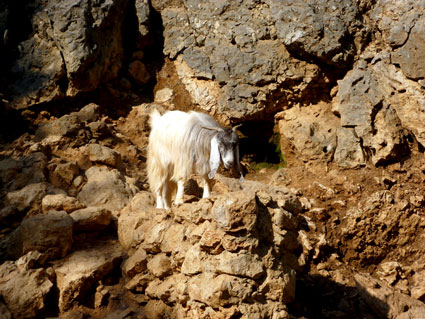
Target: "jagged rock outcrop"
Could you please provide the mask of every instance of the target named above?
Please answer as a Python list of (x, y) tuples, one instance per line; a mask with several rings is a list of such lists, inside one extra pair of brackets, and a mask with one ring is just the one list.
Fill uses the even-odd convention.
[(64, 311), (69, 310), (75, 303), (82, 300), (93, 285), (110, 273), (120, 262), (123, 256), (123, 252), (119, 244), (115, 242), (107, 242), (95, 245), (91, 245), (85, 249), (79, 250), (73, 253), (64, 260), (59, 262), (55, 269), (57, 284), (59, 291), (59, 310)]
[(15, 231), (10, 241), (8, 252), (11, 257), (15, 259), (31, 251), (38, 251), (43, 254), (45, 259), (53, 260), (63, 258), (71, 251), (72, 243), (73, 219), (64, 211), (50, 211), (50, 212), (33, 216), (25, 219)]
[(137, 190), (137, 188), (132, 180), (122, 175), (117, 169), (109, 169), (106, 167), (99, 167), (93, 166), (86, 171), (87, 183), (82, 188), (77, 197), (79, 201), (87, 206), (99, 206), (111, 210), (115, 217), (119, 213), (117, 212), (126, 205), (133, 196)]
[[(133, 317), (232, 318), (237, 317), (288, 318), (288, 303), (298, 317), (310, 317), (304, 310), (313, 304), (312, 317), (369, 317), (368, 306), (380, 317), (422, 317), (425, 298), (424, 208), (423, 184), (425, 177), (423, 154), (425, 143), (425, 57), (424, 52), (425, 0), (318, 0), (252, 1), (146, 0), (66, 1), (40, 0), (0, 3), (0, 119), (0, 145), (0, 317), (32, 318), (45, 316), (123, 318)], [(196, 178), (186, 185), (186, 203), (169, 211), (154, 210), (154, 199), (146, 179), (146, 151), (150, 109), (199, 109), (209, 113), (225, 124), (248, 122), (240, 128), (243, 147), (260, 135), (282, 151), (288, 165), (274, 174), (268, 168), (255, 173), (251, 152), (242, 153), (244, 168), (249, 172), (246, 183), (217, 176), (211, 199), (200, 199)], [(307, 285), (321, 291), (316, 301)], [(301, 296), (295, 296), (295, 271), (299, 285)], [(373, 276), (354, 275), (360, 271), (373, 272)], [(252, 153), (262, 153), (264, 148), (255, 146)], [(318, 313), (314, 307), (324, 300)], [(251, 182), (256, 179), (270, 184)]]
[[(54, 276), (52, 268), (42, 268), (38, 265), (39, 253), (30, 252), (15, 262), (8, 261), (0, 265), (0, 294), (3, 298), (9, 310), (14, 318), (33, 318), (39, 315), (45, 308), (48, 301), (49, 295), (54, 285)], [(9, 313), (2, 310), (1, 315)]]
[(365, 301), (374, 311), (377, 315), (381, 317), (401, 319), (412, 318), (422, 318), (425, 314), (425, 304), (410, 297), (394, 291), (388, 284), (369, 275), (365, 274), (356, 274), (355, 277), (356, 284), (361, 296)]
[(295, 271), (298, 267), (298, 254), (300, 246), (297, 239), (298, 215), (301, 211), (301, 205), (297, 198), (290, 191), (280, 188), (268, 188), (263, 184), (246, 181), (242, 191), (235, 191), (232, 180), (220, 178), (221, 183), (227, 184), (234, 192), (182, 205), (169, 211), (152, 209), (150, 193), (138, 193), (126, 208), (122, 211), (118, 220), (118, 234), (121, 243), (130, 256), (122, 266), (123, 273), (127, 280), (126, 288), (135, 294), (143, 294), (150, 300), (160, 299), (173, 309), (168, 315), (189, 318), (205, 318), (210, 313), (224, 313), (229, 307), (234, 314), (264, 318), (276, 316), (284, 317), (287, 313), (286, 304), (293, 300), (295, 291)]
[[(398, 161), (409, 153), (413, 138), (423, 146), (424, 138), (423, 126), (425, 105), (422, 67), (425, 63), (425, 58), (420, 47), (422, 33), (416, 31), (423, 25), (425, 14), (422, 6), (412, 2), (394, 1), (377, 1), (367, 18), (374, 24), (373, 41), (358, 55), (353, 67), (337, 84), (334, 90), (335, 97), (332, 102), (332, 112), (340, 118), (340, 123), (337, 127), (337, 143), (334, 159), (342, 168), (358, 168), (370, 161), (375, 165), (380, 165), (393, 161)], [(295, 147), (301, 156), (314, 159), (308, 146), (302, 149), (295, 143)], [(316, 139), (314, 134), (300, 130), (296, 133), (297, 139)], [(306, 112), (299, 115), (298, 121), (302, 122), (309, 121), (309, 116)], [(323, 125), (320, 117), (313, 122), (315, 126)], [(288, 126), (287, 121), (282, 119), (281, 127)], [(283, 112), (289, 118), (292, 110)], [(315, 152), (319, 152), (322, 145), (318, 145)], [(334, 130), (326, 135), (330, 139)], [(288, 143), (286, 136), (282, 143)], [(286, 132), (280, 131), (284, 137)]]
[[(326, 80), (328, 76), (321, 67), (311, 61), (315, 61), (344, 68), (349, 65), (364, 39), (364, 34), (357, 7), (350, 1), (323, 1), (319, 4), (312, 1), (290, 1), (282, 2), (272, 1), (252, 2), (237, 4), (212, 1), (189, 1), (173, 6), (167, 6), (159, 1), (153, 1), (153, 6), (159, 9), (164, 25), (164, 53), (173, 60), (178, 74), (195, 103), (202, 109), (222, 117), (238, 120), (251, 118), (255, 115), (271, 113), (305, 99), (313, 100), (319, 97), (312, 97), (319, 90), (326, 91)], [(328, 27), (331, 15), (332, 28)]]
[[(359, 168), (370, 162), (376, 166), (399, 160), (414, 147), (412, 140), (424, 145), (424, 70), (423, 29), (425, 18), (423, 1), (311, 1), (264, 1), (239, 3), (208, 1), (144, 1), (112, 0), (101, 4), (78, 1), (72, 4), (40, 1), (26, 7), (26, 12), (32, 19), (32, 31), (17, 38), (13, 29), (8, 30), (8, 22), (16, 13), (14, 7), (2, 6), (2, 29), (11, 39), (4, 47), (9, 54), (12, 78), (4, 79), (12, 89), (3, 93), (9, 106), (22, 108), (104, 88), (115, 97), (135, 96), (132, 89), (145, 86), (153, 77), (152, 69), (159, 65), (161, 75), (156, 79), (158, 92), (173, 91), (164, 106), (185, 109), (193, 106), (210, 113), (224, 123), (270, 119), (277, 113), (281, 129), (282, 145), (294, 150), (297, 156), (305, 160), (316, 159), (334, 160), (341, 168)], [(88, 130), (81, 127), (73, 114), (37, 131), (37, 139), (44, 139), (47, 130), (57, 135), (74, 136), (82, 133), (88, 138), (107, 131), (100, 123), (91, 123)], [(295, 122), (290, 121), (293, 106), (302, 107)], [(316, 119), (311, 117), (317, 104), (323, 113)], [(147, 47), (151, 50), (160, 50), (145, 58)], [(299, 120), (304, 126), (293, 130)], [(21, 50), (19, 56), (11, 53)]]
[[(124, 64), (124, 39), (128, 20), (129, 0), (112, 0), (100, 3), (91, 1), (62, 2), (52, 1), (39, 1), (32, 3), (28, 10), (32, 12), (31, 21), (32, 32), (20, 41), (12, 37), (19, 32), (9, 25), (10, 46), (16, 43), (16, 47), (6, 47), (12, 52), (19, 49), (20, 53), (12, 65), (10, 72), (14, 80), (10, 81), (9, 105), (15, 108), (21, 108), (44, 102), (49, 102), (67, 96), (74, 96), (80, 92), (89, 92), (95, 90), (101, 84), (116, 78)], [(139, 25), (137, 32), (139, 43), (147, 36), (149, 21), (149, 6), (147, 1), (137, 1), (137, 12), (132, 12)], [(20, 13), (8, 11), (9, 15), (17, 15)]]

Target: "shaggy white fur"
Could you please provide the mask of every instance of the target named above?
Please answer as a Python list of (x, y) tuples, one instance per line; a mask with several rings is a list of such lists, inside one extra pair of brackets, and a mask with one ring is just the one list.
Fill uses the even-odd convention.
[(158, 110), (153, 110), (150, 115), (151, 132), (149, 138), (147, 167), (148, 173), (148, 178), (151, 190), (157, 196), (157, 208), (169, 209), (171, 202), (171, 194), (177, 183), (176, 205), (183, 204), (184, 183), (193, 173), (201, 175), (203, 182), (203, 198), (210, 197), (209, 179), (214, 177), (221, 161), (227, 170), (235, 164), (243, 182), (243, 177), (240, 166), (239, 157), (238, 137), (234, 129), (221, 127), (211, 116), (198, 112), (167, 111), (162, 117)]

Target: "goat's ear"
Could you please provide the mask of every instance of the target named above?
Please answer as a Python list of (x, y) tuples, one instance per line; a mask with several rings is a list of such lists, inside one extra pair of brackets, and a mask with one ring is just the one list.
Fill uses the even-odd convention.
[(210, 169), (211, 169), (208, 175), (210, 179), (214, 178), (215, 175), (219, 167), (220, 163), (220, 157), (219, 146), (218, 141), (216, 136), (214, 136), (211, 141), (210, 159), (209, 161), (210, 165)]
[(244, 182), (244, 178), (240, 162), (239, 155), (239, 146), (237, 145), (234, 152), (234, 161), (236, 164), (236, 169), (238, 174), (240, 174), (240, 179), (239, 179), (241, 183)]

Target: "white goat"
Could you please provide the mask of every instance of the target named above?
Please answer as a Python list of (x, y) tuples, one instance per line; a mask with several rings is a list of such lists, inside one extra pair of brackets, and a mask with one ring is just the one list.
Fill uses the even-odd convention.
[(175, 205), (183, 204), (184, 183), (193, 173), (201, 175), (203, 182), (203, 198), (208, 198), (210, 194), (209, 180), (215, 176), (221, 160), (227, 170), (234, 165), (240, 176), (240, 180), (244, 181), (239, 161), (239, 154), (238, 137), (235, 129), (221, 127), (210, 115), (198, 112), (167, 111), (162, 117), (156, 109), (151, 112), (150, 117), (151, 130), (149, 138), (147, 166), (148, 178), (151, 190), (157, 196), (157, 208), (169, 209), (171, 201), (171, 192), (177, 182), (177, 191)]

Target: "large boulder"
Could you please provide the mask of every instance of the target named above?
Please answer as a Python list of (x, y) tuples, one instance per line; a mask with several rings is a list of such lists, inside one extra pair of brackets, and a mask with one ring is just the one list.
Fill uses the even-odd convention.
[(44, 255), (45, 259), (52, 260), (63, 258), (70, 252), (73, 240), (72, 238), (73, 222), (72, 218), (64, 211), (51, 211), (46, 214), (40, 214), (26, 218), (14, 232), (10, 241), (10, 245), (8, 249), (8, 254), (15, 259), (31, 251), (38, 251)]
[(89, 92), (97, 88), (100, 84), (115, 78), (118, 74), (123, 62), (123, 32), (128, 0), (112, 0), (103, 2), (91, 2), (79, 1), (75, 2), (37, 1), (27, 10), (32, 13), (32, 26), (33, 32), (26, 40), (14, 39), (12, 41), (20, 41), (21, 54), (18, 59), (14, 61), (11, 71), (15, 78), (10, 87), (12, 94), (10, 106), (20, 108), (43, 102), (47, 102), (66, 96), (73, 96), (80, 92)]
[(338, 91), (333, 102), (333, 112), (341, 117), (341, 128), (338, 132), (338, 144), (335, 155), (335, 159), (341, 167), (357, 167), (365, 163), (370, 159), (374, 165), (378, 165), (399, 160), (409, 153), (408, 144), (412, 137), (423, 146), (425, 142), (425, 134), (423, 122), (425, 121), (424, 74), (425, 57), (423, 53), (423, 27), (425, 19), (424, 1), (397, 1), (379, 0), (370, 13), (370, 20), (377, 26), (376, 39), (359, 57), (352, 70), (347, 73), (344, 78), (338, 81)]
[(44, 197), (48, 192), (49, 188), (51, 188), (51, 185), (44, 183), (34, 183), (26, 186), (19, 190), (13, 191), (6, 194), (6, 203), (18, 211), (22, 212), (39, 207)]
[(110, 169), (106, 167), (101, 167), (93, 166), (86, 171), (87, 184), (84, 185), (77, 197), (80, 202), (87, 206), (97, 206), (105, 208), (111, 211), (114, 216), (118, 216), (120, 210), (127, 205), (136, 192), (137, 188), (134, 183), (123, 175), (116, 169)]
[(380, 317), (400, 319), (415, 318), (422, 318), (425, 314), (425, 304), (412, 298), (407, 295), (396, 292), (392, 289), (390, 285), (367, 274), (362, 274), (358, 273), (354, 277), (360, 296), (375, 313), (375, 314)]
[(70, 214), (74, 222), (74, 226), (73, 228), (75, 232), (82, 231), (101, 231), (106, 229), (109, 225), (112, 219), (112, 213), (108, 210), (104, 208), (96, 207), (89, 207), (77, 210), (76, 210)]
[[(352, 130), (351, 147), (350, 154), (359, 154), (358, 150), (360, 147), (365, 155), (364, 161), (370, 158), (373, 164), (378, 165), (401, 159), (408, 153), (408, 137), (410, 132), (420, 144), (425, 145), (425, 132), (422, 124), (425, 119), (425, 99), (421, 88), (410, 81), (395, 66), (391, 65), (389, 55), (384, 53), (374, 58), (371, 63), (364, 60), (359, 61), (353, 70), (347, 73), (344, 79), (339, 81), (339, 90), (334, 101), (334, 112), (341, 116), (341, 125), (345, 130), (338, 130), (338, 140), (345, 144), (338, 144), (336, 152), (340, 154), (342, 145), (345, 149), (348, 145), (344, 139), (348, 130)], [(342, 157), (336, 157), (341, 166), (355, 166), (361, 161), (361, 156), (356, 156), (349, 165), (347, 159)], [(363, 58), (369, 59), (367, 52)]]
[[(45, 310), (49, 295), (54, 285), (54, 278), (51, 267), (47, 269), (41, 268), (32, 269), (31, 265), (32, 259), (30, 253), (15, 262), (8, 261), (0, 265), (0, 294), (14, 318), (35, 318), (44, 310)], [(0, 311), (0, 314), (8, 314), (4, 311)], [(9, 318), (6, 316), (3, 318)]]
[(119, 244), (115, 242), (104, 242), (90, 245), (85, 249), (76, 251), (67, 258), (61, 261), (55, 269), (57, 281), (57, 286), (59, 290), (59, 308), (61, 312), (69, 310), (77, 301), (81, 301), (98, 281), (102, 279), (118, 266), (123, 256), (123, 252)]
[(122, 164), (122, 161), (120, 153), (108, 147), (98, 144), (90, 144), (84, 149), (90, 161), (95, 163), (104, 164), (116, 168), (121, 168)]
[(425, 58), (424, 35), (423, 30), (425, 26), (425, 1), (406, 1), (398, 0), (394, 1), (384, 0), (380, 0), (372, 11), (371, 16), (373, 20), (377, 25), (381, 33), (386, 44), (393, 49), (391, 56), (391, 63), (399, 65), (404, 75), (409, 78), (415, 80), (423, 79), (425, 76)]
[(336, 116), (332, 114), (329, 107), (325, 104), (319, 105), (312, 105), (302, 108), (298, 107), (294, 107), (288, 110), (281, 112), (275, 116), (276, 119), (280, 118), (279, 123), (279, 130), (281, 138), (281, 149), (285, 151), (285, 156), (288, 155), (289, 150), (294, 149), (298, 157), (300, 157), (305, 160), (315, 160), (320, 159), (329, 161), (333, 156), (337, 143), (337, 129), (339, 122)]
[[(152, 5), (160, 12), (164, 27), (164, 53), (173, 60), (178, 75), (195, 104), (206, 111), (220, 115), (224, 118), (248, 119), (257, 114), (273, 113), (283, 105), (289, 105), (306, 97), (317, 100), (320, 90), (326, 91), (326, 76), (318, 65), (322, 63), (344, 69), (349, 66), (356, 52), (361, 46), (365, 35), (357, 6), (353, 1), (284, 1), (265, 1), (261, 3), (252, 2), (240, 3), (192, 0), (181, 4), (168, 5), (160, 1), (153, 1)], [(317, 60), (318, 64), (305, 62)], [(293, 57), (303, 56), (302, 61)]]
[(29, 184), (34, 184), (44, 182), (46, 181), (46, 168), (48, 160), (45, 154), (41, 152), (34, 152), (34, 153), (18, 158), (9, 157), (0, 161), (0, 180), (2, 189), (9, 191), (13, 191), (21, 189)]

